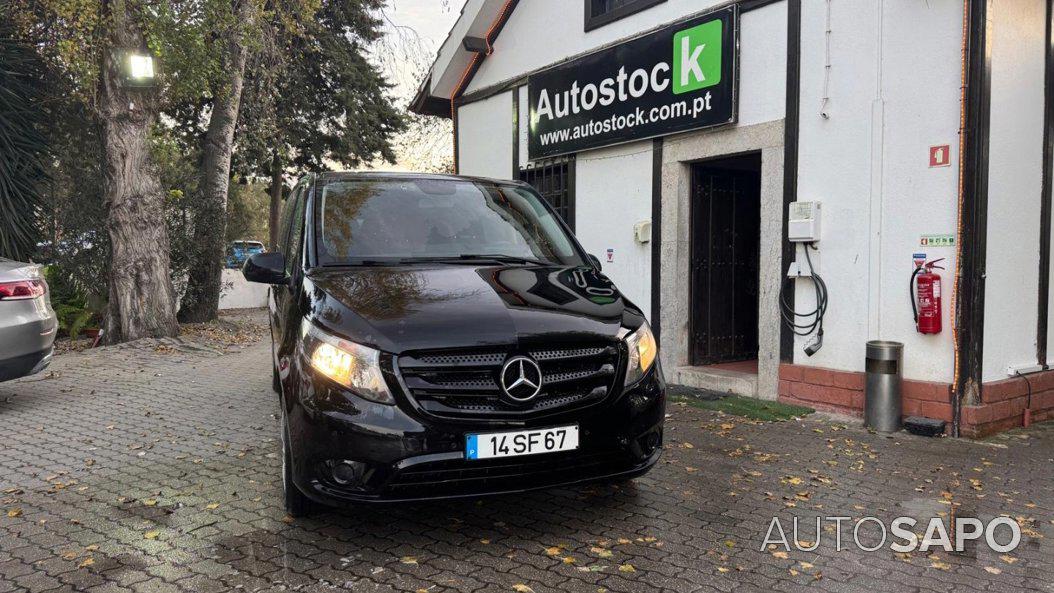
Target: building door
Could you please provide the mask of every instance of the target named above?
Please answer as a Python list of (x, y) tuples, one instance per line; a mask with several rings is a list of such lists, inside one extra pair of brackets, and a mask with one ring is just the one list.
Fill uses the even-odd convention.
[(532, 185), (538, 192), (554, 209), (561, 216), (571, 229), (575, 230), (575, 156), (553, 158), (533, 163), (527, 168), (520, 169), (519, 179)]
[(758, 355), (758, 320), (760, 217), (760, 152), (694, 164), (692, 170), (691, 220), (690, 232), (692, 249), (691, 276), (690, 363), (698, 366), (729, 362), (756, 360)]

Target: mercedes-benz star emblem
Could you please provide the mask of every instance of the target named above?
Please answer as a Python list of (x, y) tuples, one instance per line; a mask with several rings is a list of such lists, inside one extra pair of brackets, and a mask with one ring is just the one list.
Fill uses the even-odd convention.
[(503, 366), (500, 377), (500, 382), (504, 392), (511, 399), (520, 403), (528, 402), (537, 396), (542, 386), (542, 375), (538, 364), (529, 358), (520, 356), (511, 358)]

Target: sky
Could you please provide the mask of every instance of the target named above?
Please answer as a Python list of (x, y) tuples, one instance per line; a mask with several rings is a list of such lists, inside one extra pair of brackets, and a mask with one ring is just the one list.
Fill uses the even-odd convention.
[[(389, 0), (384, 12), (386, 35), (390, 41), (380, 49), (385, 56), (374, 56), (382, 65), (382, 69), (394, 85), (393, 94), (399, 107), (405, 106), (414, 95), (434, 57), (459, 15), (465, 0)], [(436, 121), (425, 127), (414, 127), (406, 137), (395, 142), (397, 163), (373, 163), (367, 167), (376, 170), (436, 170), (436, 166), (450, 162), (452, 145), (449, 139), (449, 123)]]
[[(464, 0), (389, 0), (388, 7), (385, 11), (389, 23), (388, 28), (391, 32), (395, 27), (411, 29), (416, 32), (429, 52), (429, 64), (460, 14)], [(408, 92), (412, 94), (420, 81), (403, 79), (398, 81), (400, 94)]]

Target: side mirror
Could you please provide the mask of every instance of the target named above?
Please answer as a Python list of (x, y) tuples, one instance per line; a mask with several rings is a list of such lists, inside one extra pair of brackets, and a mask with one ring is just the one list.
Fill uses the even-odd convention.
[(588, 254), (588, 257), (591, 263), (596, 269), (598, 271), (602, 271), (602, 265), (600, 260), (596, 256), (592, 254)]
[(245, 279), (250, 282), (273, 285), (286, 284), (289, 279), (285, 272), (285, 259), (282, 253), (275, 252), (256, 253), (249, 257), (243, 266), (242, 272)]

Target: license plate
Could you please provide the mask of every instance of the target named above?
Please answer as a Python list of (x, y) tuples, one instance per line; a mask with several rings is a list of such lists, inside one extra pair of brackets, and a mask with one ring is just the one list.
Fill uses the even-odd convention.
[(511, 432), (476, 434), (466, 434), (466, 459), (481, 459), (518, 456), (574, 450), (579, 447), (579, 426), (568, 426)]

